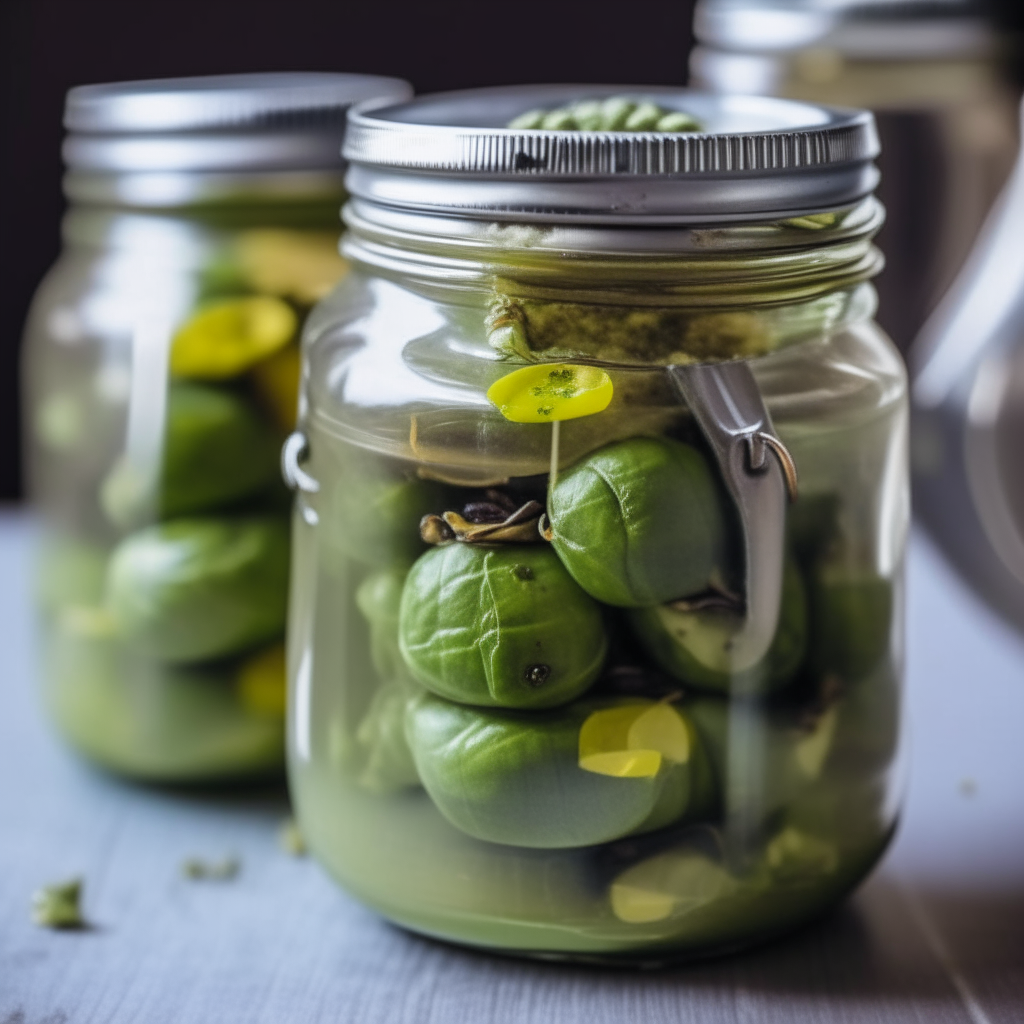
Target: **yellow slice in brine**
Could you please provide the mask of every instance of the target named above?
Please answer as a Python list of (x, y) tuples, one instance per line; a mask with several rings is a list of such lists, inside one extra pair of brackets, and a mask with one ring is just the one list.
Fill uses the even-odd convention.
[(690, 758), (690, 738), (686, 722), (671, 705), (663, 703), (656, 704), (639, 703), (592, 712), (583, 723), (579, 736), (579, 766), (586, 771), (623, 778), (651, 777), (659, 773), (663, 760), (683, 764)]
[(311, 305), (327, 295), (348, 269), (348, 262), (339, 254), (337, 233), (305, 232), (264, 229), (246, 232), (240, 236), (236, 249), (238, 262), (250, 286), (256, 291), (291, 297), (305, 305)]
[(256, 392), (275, 423), (282, 431), (289, 432), (295, 428), (301, 370), (301, 357), (298, 343), (286, 346), (252, 368), (252, 377)]
[(239, 375), (286, 346), (296, 333), (299, 321), (292, 308), (282, 300), (268, 296), (252, 296), (219, 301), (201, 308), (180, 328), (173, 340), (170, 359), (171, 372), (176, 376), (200, 379), (228, 379)]
[(645, 710), (629, 727), (627, 735), (627, 746), (629, 750), (646, 749), (656, 750), (668, 760), (678, 763), (686, 763), (690, 756), (690, 738), (687, 726), (682, 717), (669, 704), (659, 703)]
[(519, 369), (499, 379), (488, 390), (487, 397), (508, 421), (520, 423), (536, 423), (562, 421), (593, 415), (607, 408), (613, 398), (613, 385), (608, 373), (595, 367), (569, 364), (538, 364)]
[(252, 656), (242, 663), (237, 676), (236, 691), (240, 703), (247, 712), (261, 717), (284, 718), (286, 711), (286, 669), (284, 644), (277, 644)]

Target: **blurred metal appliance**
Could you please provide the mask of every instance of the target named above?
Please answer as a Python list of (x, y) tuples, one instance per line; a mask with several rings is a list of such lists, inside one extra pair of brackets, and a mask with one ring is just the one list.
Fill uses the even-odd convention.
[(1024, 158), (1023, 154), (959, 278), (925, 327), (910, 353), (913, 379), (913, 448), (916, 512), (959, 570), (994, 608), (1015, 625), (1024, 630)]
[(713, 91), (775, 95), (843, 106), (868, 107), (875, 112), (882, 143), (880, 196), (889, 214), (878, 243), (889, 263), (877, 282), (880, 300), (879, 321), (904, 352), (959, 270), (1011, 166), (1016, 149), (1015, 97), (1001, 76), (995, 36), (978, 2), (967, 0), (700, 0), (695, 11), (694, 30), (698, 43), (690, 59), (691, 85)]

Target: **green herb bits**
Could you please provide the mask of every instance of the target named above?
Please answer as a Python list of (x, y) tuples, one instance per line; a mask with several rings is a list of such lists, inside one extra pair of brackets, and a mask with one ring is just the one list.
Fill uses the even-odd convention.
[(702, 131), (701, 126), (696, 117), (681, 111), (668, 110), (649, 100), (633, 99), (626, 96), (614, 96), (603, 100), (584, 100), (571, 105), (548, 110), (538, 109), (529, 111), (510, 121), (508, 127), (527, 130), (534, 129), (569, 131), (609, 131), (677, 133)]

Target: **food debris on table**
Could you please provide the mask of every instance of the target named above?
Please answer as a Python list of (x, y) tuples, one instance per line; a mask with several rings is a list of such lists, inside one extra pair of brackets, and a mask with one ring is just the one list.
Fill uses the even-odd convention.
[(86, 924), (81, 912), (82, 878), (75, 878), (65, 882), (41, 887), (32, 895), (32, 921), (38, 926), (65, 930), (85, 928)]
[(308, 852), (305, 840), (297, 823), (294, 818), (288, 818), (282, 824), (278, 832), (278, 841), (281, 848), (287, 853), (295, 857), (304, 857)]
[(234, 879), (239, 873), (241, 866), (240, 859), (232, 856), (219, 861), (210, 861), (195, 857), (188, 858), (183, 861), (181, 867), (182, 874), (187, 878), (193, 880), (205, 880), (226, 881)]

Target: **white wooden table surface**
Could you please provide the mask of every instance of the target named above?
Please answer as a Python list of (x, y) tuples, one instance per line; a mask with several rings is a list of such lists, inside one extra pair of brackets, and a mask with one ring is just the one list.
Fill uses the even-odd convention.
[[(36, 699), (27, 577), (32, 525), (20, 512), (0, 512), (0, 1024), (319, 1024), (324, 1021), (369, 1024), (598, 1024), (876, 1022), (999, 1024), (1024, 1021), (1024, 642), (997, 621), (961, 586), (922, 537), (914, 538), (910, 565), (909, 702), (913, 731), (909, 793), (900, 834), (884, 865), (847, 905), (825, 921), (783, 942), (733, 958), (655, 973), (552, 966), (473, 953), (410, 936), (384, 923), (333, 886), (313, 861), (288, 857), (277, 847), (276, 830), (288, 811), (283, 793), (204, 797), (140, 789), (101, 775), (65, 752), (47, 729)], [(29, 922), (29, 896), (39, 885), (77, 874), (84, 876), (89, 931), (62, 933), (37, 928)], [(214, 858), (229, 854), (241, 857), (242, 871), (233, 882), (185, 881), (179, 863), (191, 854)]]

